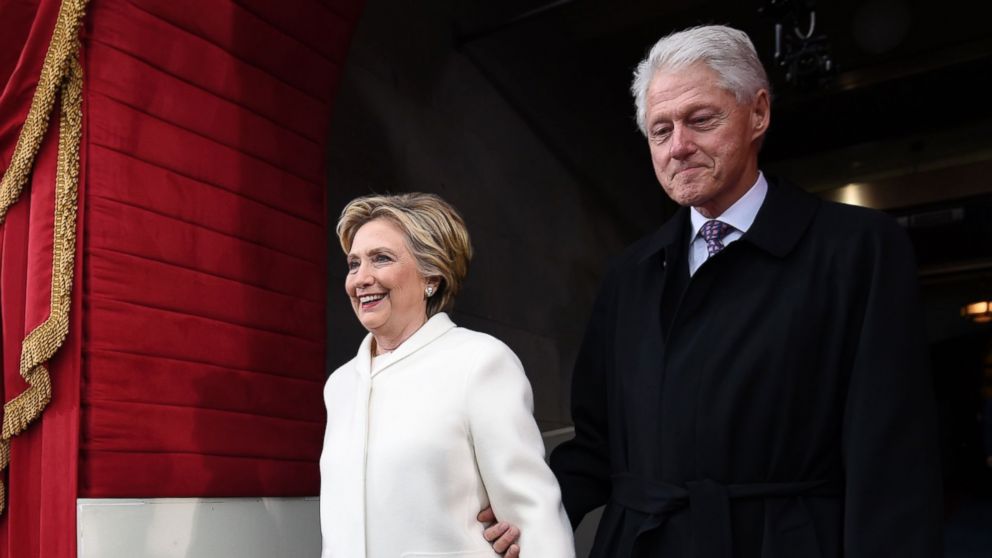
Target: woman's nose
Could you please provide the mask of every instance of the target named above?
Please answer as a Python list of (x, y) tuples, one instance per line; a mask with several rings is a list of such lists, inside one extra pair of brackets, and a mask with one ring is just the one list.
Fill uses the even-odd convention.
[(370, 271), (369, 266), (362, 262), (352, 277), (356, 286), (362, 287), (370, 285), (374, 282), (374, 278)]

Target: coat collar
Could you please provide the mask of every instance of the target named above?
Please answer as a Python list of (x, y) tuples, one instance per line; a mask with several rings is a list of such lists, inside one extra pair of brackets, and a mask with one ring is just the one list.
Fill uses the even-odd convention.
[(643, 249), (637, 258), (638, 263), (643, 263), (648, 259), (660, 252), (670, 252), (676, 242), (689, 242), (684, 233), (686, 233), (689, 221), (689, 210), (685, 207), (680, 207), (674, 215), (658, 230), (649, 237)]
[(389, 367), (421, 349), (440, 337), (456, 326), (445, 312), (439, 312), (432, 317), (393, 352), (378, 357), (373, 361), (371, 354), (371, 345), (373, 336), (370, 332), (363, 340), (356, 356), (356, 365), (360, 373), (367, 377), (373, 377)]
[(769, 187), (767, 196), (759, 211), (751, 228), (741, 238), (779, 258), (787, 256), (796, 246), (813, 220), (820, 205), (819, 199), (785, 180), (769, 179)]
[[(783, 180), (769, 178), (767, 195), (751, 227), (741, 238), (772, 255), (781, 258), (789, 254), (799, 241), (812, 221), (819, 206), (818, 198)], [(689, 208), (681, 207), (661, 228), (650, 236), (637, 259), (641, 263), (659, 252), (669, 252), (676, 242), (689, 243), (686, 233), (689, 219)]]

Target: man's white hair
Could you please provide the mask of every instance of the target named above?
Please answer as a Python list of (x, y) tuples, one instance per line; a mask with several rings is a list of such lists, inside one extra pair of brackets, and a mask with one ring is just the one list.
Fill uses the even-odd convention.
[(739, 30), (720, 25), (694, 27), (667, 35), (659, 40), (652, 48), (647, 57), (638, 64), (631, 87), (636, 107), (636, 121), (639, 129), (646, 137), (646, 97), (648, 88), (656, 72), (660, 70), (677, 70), (701, 61), (717, 74), (720, 86), (733, 93), (739, 103), (752, 101), (760, 89), (770, 90), (767, 75), (747, 34)]

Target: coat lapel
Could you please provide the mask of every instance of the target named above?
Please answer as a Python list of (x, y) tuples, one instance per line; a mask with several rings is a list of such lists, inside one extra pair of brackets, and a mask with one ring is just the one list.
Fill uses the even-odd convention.
[(404, 342), (393, 352), (379, 357), (372, 361), (371, 356), (371, 346), (372, 334), (367, 335), (362, 344), (363, 353), (359, 355), (359, 364), (361, 368), (363, 357), (371, 362), (368, 367), (369, 374), (372, 378), (385, 370), (428, 345), (456, 326), (445, 312), (441, 312), (428, 319), (426, 323)]
[(757, 247), (777, 257), (782, 258), (789, 254), (797, 245), (812, 221), (820, 204), (820, 200), (812, 195), (785, 181), (769, 178), (768, 182), (769, 186), (766, 198), (759, 211), (752, 226), (742, 238)]
[(688, 210), (682, 208), (651, 237), (636, 259), (636, 264), (628, 286), (620, 297), (617, 344), (621, 348), (617, 352), (618, 370), (645, 370), (654, 375), (659, 375), (663, 367), (663, 338), (662, 302), (665, 291), (678, 282), (672, 280), (671, 274), (680, 272), (677, 268), (681, 248), (687, 241), (684, 237), (688, 219)]
[(360, 378), (367, 379), (371, 377), (371, 368), (372, 364), (371, 351), (371, 344), (373, 337), (370, 332), (365, 337), (360, 345), (358, 352), (354, 360), (355, 366)]
[(622, 440), (624, 461), (614, 464), (619, 470), (636, 471), (646, 474), (653, 470), (652, 463), (657, 459), (655, 446), (645, 447), (643, 440), (657, 440), (660, 433), (659, 397), (664, 381), (665, 346), (662, 322), (662, 302), (665, 291), (678, 284), (670, 275), (678, 271), (678, 245), (687, 243), (684, 237), (688, 219), (688, 210), (681, 209), (633, 254), (632, 264), (621, 278), (621, 286), (618, 292), (615, 347), (615, 374), (613, 378), (618, 392), (624, 394), (624, 403), (619, 411), (621, 421), (627, 426), (621, 430), (632, 434), (632, 438)]
[(688, 316), (700, 313), (707, 303), (711, 290), (720, 282), (733, 275), (733, 267), (728, 267), (728, 256), (737, 265), (748, 265), (748, 258), (754, 254), (738, 253), (749, 245), (780, 259), (787, 257), (797, 246), (814, 218), (820, 203), (819, 199), (786, 182), (768, 178), (768, 192), (750, 228), (735, 245), (731, 246), (715, 261), (702, 266), (692, 278), (675, 316), (671, 322), (671, 331), (667, 332), (666, 341), (670, 341), (672, 332), (679, 333), (680, 323)]

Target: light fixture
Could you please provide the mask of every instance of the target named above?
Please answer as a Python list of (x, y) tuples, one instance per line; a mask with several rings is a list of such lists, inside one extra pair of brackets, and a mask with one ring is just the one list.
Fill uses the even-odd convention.
[(833, 78), (836, 70), (831, 51), (831, 45), (825, 34), (816, 34), (817, 26), (816, 0), (764, 0), (763, 4), (758, 10), (760, 14), (774, 20), (774, 52), (773, 57), (775, 65), (785, 70), (785, 80), (788, 84), (807, 90), (820, 88), (828, 84)]
[(992, 322), (992, 301), (978, 301), (962, 307), (961, 312), (962, 317), (970, 319), (976, 323), (987, 323)]

